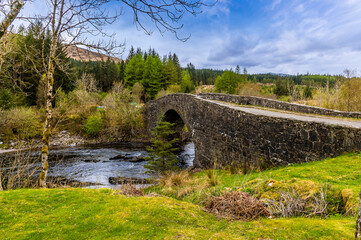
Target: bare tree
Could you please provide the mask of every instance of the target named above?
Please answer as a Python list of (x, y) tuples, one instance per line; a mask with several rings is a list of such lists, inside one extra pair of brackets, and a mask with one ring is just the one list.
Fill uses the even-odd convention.
[(103, 30), (104, 25), (113, 23), (119, 15), (119, 13), (111, 15), (104, 9), (106, 4), (111, 1), (105, 0), (99, 1), (97, 0), (48, 0), (47, 5), (49, 9), (48, 15), (38, 17), (45, 22), (45, 26), (44, 31), (50, 31), (51, 36), (50, 45), (50, 50), (48, 56), (43, 56), (43, 62), (45, 69), (44, 77), (46, 88), (46, 101), (45, 106), (46, 112), (46, 116), (43, 133), (41, 155), (42, 167), (39, 179), (39, 183), (41, 187), (46, 187), (46, 178), (48, 170), (48, 153), (50, 136), (53, 129), (52, 124), (52, 106), (54, 82), (54, 72), (56, 67), (65, 72), (67, 71), (67, 65), (60, 61), (59, 53), (63, 47), (71, 45), (81, 45), (94, 48), (109, 54), (113, 50), (118, 46), (112, 41), (105, 43), (101, 41), (97, 43), (87, 41), (88, 35), (94, 35), (109, 36)]
[[(46, 187), (46, 179), (48, 168), (48, 154), (50, 137), (52, 130), (52, 105), (54, 81), (54, 68), (55, 66), (66, 71), (66, 67), (60, 60), (57, 54), (60, 48), (70, 46), (83, 46), (101, 51), (109, 55), (113, 53), (115, 49), (119, 49), (123, 45), (118, 45), (113, 41), (106, 42), (104, 41), (96, 42), (87, 40), (90, 35), (102, 37), (113, 37), (102, 30), (105, 25), (114, 23), (121, 13), (120, 11), (110, 14), (107, 10), (107, 4), (111, 2), (110, 0), (47, 0), (47, 5), (49, 10), (47, 15), (37, 17), (45, 23), (44, 31), (50, 30), (51, 38), (49, 56), (44, 56), (43, 60), (46, 70), (44, 74), (46, 85), (46, 119), (44, 125), (41, 154), (42, 164), (42, 168), (39, 180), (40, 187)], [(158, 1), (148, 0), (121, 0), (124, 4), (132, 9), (134, 16), (134, 22), (144, 30), (148, 35), (152, 32), (143, 24), (150, 20), (157, 28), (162, 33), (169, 31), (175, 34), (178, 39), (185, 40), (188, 38), (179, 38), (176, 32), (184, 26), (177, 24), (185, 13), (197, 14), (201, 12), (201, 8), (208, 5), (198, 0), (181, 1), (177, 0), (164, 0)]]
[(147, 35), (152, 34), (153, 31), (146, 24), (150, 22), (153, 23), (160, 33), (162, 34), (167, 31), (174, 33), (178, 40), (184, 41), (188, 40), (190, 36), (184, 37), (179, 37), (178, 32), (183, 26), (180, 21), (186, 13), (190, 14), (195, 15), (202, 13), (204, 7), (210, 7), (215, 5), (218, 0), (162, 0), (158, 1), (148, 0), (117, 0), (123, 3), (130, 8), (133, 13), (134, 18), (134, 22), (138, 28), (143, 29)]
[(4, 17), (0, 24), (0, 40), (6, 32), (8, 28), (18, 15), (20, 11), (24, 5), (24, 0), (8, 0), (8, 2), (0, 4), (0, 10), (4, 16)]

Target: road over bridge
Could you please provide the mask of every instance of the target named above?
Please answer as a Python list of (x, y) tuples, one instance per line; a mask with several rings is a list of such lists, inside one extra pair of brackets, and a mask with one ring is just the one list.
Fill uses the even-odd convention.
[(194, 166), (202, 168), (209, 168), (216, 165), (223, 166), (235, 163), (243, 167), (245, 171), (254, 168), (264, 168), (318, 160), (348, 152), (361, 150), (361, 113), (344, 112), (321, 108), (282, 102), (274, 100), (256, 97), (250, 97), (222, 94), (202, 94), (198, 95), (184, 94), (172, 94), (147, 103), (146, 109), (147, 126), (149, 133), (162, 115), (166, 120), (175, 124), (175, 129), (180, 137), (190, 136), (195, 145), (195, 155)]

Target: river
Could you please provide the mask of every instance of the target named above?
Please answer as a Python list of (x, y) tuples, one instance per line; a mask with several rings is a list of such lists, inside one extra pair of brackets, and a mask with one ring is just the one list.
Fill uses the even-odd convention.
[[(119, 143), (113, 144), (72, 147), (53, 150), (49, 151), (49, 169), (48, 176), (52, 176), (56, 177), (60, 176), (69, 179), (97, 184), (101, 187), (107, 187), (112, 188), (116, 186), (109, 183), (109, 177), (130, 177), (143, 179), (149, 177), (145, 172), (146, 170), (143, 166), (147, 163), (146, 161), (138, 162), (129, 162), (138, 157), (147, 156), (146, 145), (134, 143)], [(180, 161), (182, 169), (193, 165), (194, 155), (194, 145), (191, 141), (190, 143), (185, 144), (177, 156)], [(40, 168), (40, 162), (38, 161), (31, 165)], [(111, 159), (117, 156), (123, 156), (123, 158), (111, 160)], [(34, 155), (39, 153), (35, 152)]]

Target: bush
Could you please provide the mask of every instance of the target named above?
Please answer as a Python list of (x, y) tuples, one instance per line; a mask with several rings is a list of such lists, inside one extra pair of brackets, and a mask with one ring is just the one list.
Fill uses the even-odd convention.
[(30, 139), (40, 135), (42, 131), (42, 125), (40, 119), (39, 112), (38, 112), (32, 108), (20, 107), (21, 108), (16, 108), (4, 111), (0, 111), (0, 135), (2, 135), (8, 139)]
[(89, 105), (96, 105), (101, 101), (101, 97), (99, 94), (95, 93), (90, 93), (84, 90), (81, 90), (77, 89), (75, 90), (69, 94), (69, 102), (73, 105), (82, 105), (80, 106)]
[(130, 140), (134, 137), (138, 137), (141, 135), (145, 125), (143, 112), (143, 108), (137, 106), (131, 105), (128, 103), (123, 103), (111, 108), (107, 108), (104, 120), (104, 128), (102, 132), (102, 137), (108, 138), (102, 140), (109, 141), (107, 140), (116, 141), (126, 141)]
[(7, 110), (8, 109), (15, 107), (15, 100), (13, 95), (10, 91), (6, 89), (2, 89), (1, 91), (0, 89), (0, 108)]
[(100, 132), (103, 128), (103, 121), (102, 117), (98, 114), (96, 115), (92, 115), (88, 117), (84, 126), (83, 125), (83, 129), (89, 136), (94, 137), (98, 136)]

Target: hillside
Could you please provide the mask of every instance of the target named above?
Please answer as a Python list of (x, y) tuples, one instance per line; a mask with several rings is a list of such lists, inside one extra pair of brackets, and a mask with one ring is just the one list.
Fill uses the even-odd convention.
[(111, 57), (104, 54), (99, 53), (92, 51), (84, 49), (74, 46), (68, 46), (68, 49), (67, 47), (66, 51), (69, 57), (75, 60), (82, 61), (105, 61), (109, 58), (115, 62), (120, 62), (123, 60), (115, 57)]

